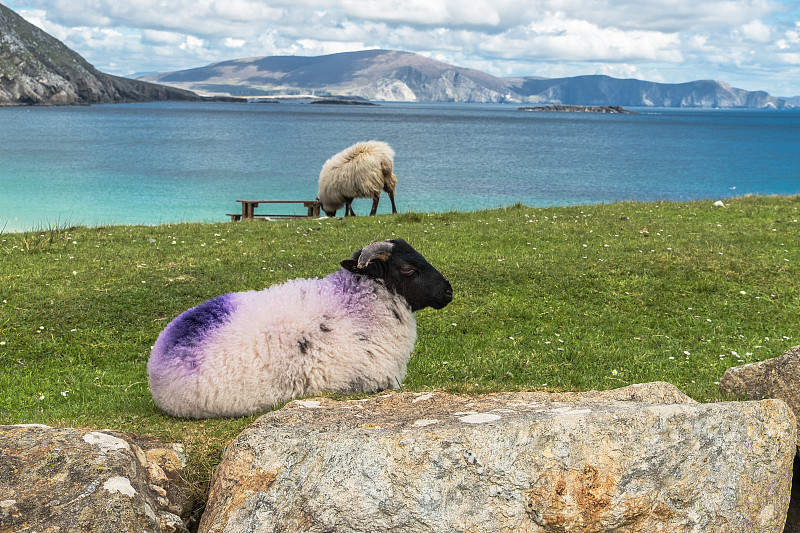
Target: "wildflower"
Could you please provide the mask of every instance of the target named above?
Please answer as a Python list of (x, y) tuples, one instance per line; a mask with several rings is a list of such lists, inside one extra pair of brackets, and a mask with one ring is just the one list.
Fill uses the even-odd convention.
[(741, 295), (745, 295), (747, 294), (746, 291), (743, 290), (741, 291), (740, 292)]
[(684, 351), (683, 353), (688, 356), (689, 355), (691, 355), (689, 351)]
[(64, 397), (68, 396), (66, 395), (71, 391), (67, 390), (66, 391), (62, 391), (61, 394)]
[(616, 369), (612, 370), (612, 375), (616, 376), (618, 373)]

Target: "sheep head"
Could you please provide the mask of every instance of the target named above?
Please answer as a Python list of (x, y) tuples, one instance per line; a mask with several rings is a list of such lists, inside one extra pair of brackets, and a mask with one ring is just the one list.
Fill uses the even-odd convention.
[(335, 205), (327, 199), (324, 195), (319, 195), (321, 196), (317, 196), (316, 201), (320, 203), (320, 206), (323, 212), (329, 217), (335, 217), (337, 212), (344, 204)]
[(356, 252), (352, 258), (341, 262), (341, 266), (351, 272), (381, 281), (389, 289), (405, 299), (413, 312), (429, 306), (440, 310), (452, 301), (452, 288), (448, 280), (421, 255), (403, 239), (394, 240), (375, 242)]

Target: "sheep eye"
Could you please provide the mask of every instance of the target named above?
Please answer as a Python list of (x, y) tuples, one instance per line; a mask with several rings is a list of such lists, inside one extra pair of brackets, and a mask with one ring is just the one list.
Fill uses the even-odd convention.
[(403, 265), (399, 270), (401, 274), (405, 276), (409, 276), (413, 275), (416, 271), (414, 267), (410, 265)]

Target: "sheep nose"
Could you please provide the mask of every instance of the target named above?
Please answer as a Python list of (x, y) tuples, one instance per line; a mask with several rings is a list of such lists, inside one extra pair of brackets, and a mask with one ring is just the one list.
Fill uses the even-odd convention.
[(448, 286), (443, 292), (442, 304), (440, 308), (445, 306), (451, 302), (453, 297), (452, 288), (448, 282)]

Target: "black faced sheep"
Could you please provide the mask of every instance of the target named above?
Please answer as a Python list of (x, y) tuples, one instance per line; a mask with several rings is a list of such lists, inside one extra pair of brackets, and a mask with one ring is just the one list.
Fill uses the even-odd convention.
[(354, 198), (373, 198), (373, 204), (370, 216), (375, 216), (382, 189), (388, 193), (392, 206), (392, 213), (397, 213), (394, 197), (397, 182), (397, 178), (393, 171), (394, 150), (384, 142), (372, 140), (355, 144), (336, 154), (325, 162), (320, 173), (318, 199), (324, 212), (329, 216), (335, 216), (337, 210), (345, 205), (345, 216), (355, 216), (351, 205)]
[(183, 313), (173, 320), (158, 337), (148, 362), (149, 385), (156, 404), (170, 415), (196, 418), (229, 417), (258, 413), (293, 398), (327, 391), (370, 392), (399, 387), (405, 375), (407, 363), (416, 341), (416, 322), (412, 312), (428, 307), (440, 309), (452, 300), (451, 284), (404, 240), (397, 239), (373, 243), (341, 262), (342, 269), (321, 279), (297, 279), (259, 291), (229, 293), (207, 301)]

